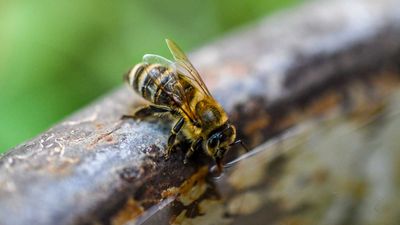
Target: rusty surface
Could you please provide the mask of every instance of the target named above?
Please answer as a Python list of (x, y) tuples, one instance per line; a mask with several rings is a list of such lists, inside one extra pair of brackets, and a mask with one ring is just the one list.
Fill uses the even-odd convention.
[[(226, 173), (218, 179), (208, 173), (209, 160), (198, 153), (189, 165), (182, 165), (184, 145), (166, 161), (162, 158), (169, 127), (168, 123), (121, 121), (119, 117), (130, 112), (140, 101), (129, 89), (122, 88), (106, 96), (35, 138), (11, 150), (0, 158), (0, 224), (247, 224), (323, 224), (378, 224), (368, 212), (376, 206), (371, 202), (378, 202), (377, 211), (386, 218), (383, 224), (394, 224), (399, 207), (396, 199), (400, 174), (395, 161), (388, 163), (385, 154), (398, 156), (398, 142), (395, 137), (398, 112), (400, 56), (400, 3), (395, 0), (373, 1), (319, 1), (267, 19), (203, 48), (191, 55), (193, 64), (197, 66), (216, 97), (228, 112), (238, 128), (239, 134), (255, 150), (244, 156), (240, 163), (226, 169)], [(383, 152), (377, 143), (387, 143), (389, 150)], [(234, 150), (228, 160), (235, 158)]]

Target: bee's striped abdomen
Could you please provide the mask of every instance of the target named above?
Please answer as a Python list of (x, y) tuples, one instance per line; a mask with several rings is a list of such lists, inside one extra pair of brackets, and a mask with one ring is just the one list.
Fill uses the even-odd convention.
[(170, 95), (174, 93), (174, 87), (177, 83), (176, 76), (174, 72), (170, 69), (164, 66), (157, 64), (138, 64), (130, 71), (128, 79), (129, 83), (136, 92), (144, 98), (149, 101), (155, 104), (160, 105), (164, 105), (171, 106), (173, 100)]

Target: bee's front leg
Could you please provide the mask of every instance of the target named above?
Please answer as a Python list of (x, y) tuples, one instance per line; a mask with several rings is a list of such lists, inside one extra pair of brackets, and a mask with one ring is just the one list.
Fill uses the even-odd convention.
[(171, 112), (171, 109), (167, 107), (158, 106), (154, 105), (149, 105), (140, 108), (132, 115), (123, 115), (121, 119), (143, 119), (154, 115), (158, 113), (164, 113)]
[(192, 156), (195, 151), (201, 147), (201, 144), (203, 140), (202, 138), (199, 138), (193, 142), (192, 143), (190, 148), (186, 153), (184, 161), (184, 164), (187, 164), (188, 163), (188, 159)]
[(177, 134), (178, 133), (179, 133), (183, 126), (185, 122), (183, 117), (181, 117), (176, 123), (172, 129), (171, 128), (171, 133), (168, 139), (168, 145), (167, 150), (165, 156), (167, 159), (170, 155), (173, 147), (174, 146)]

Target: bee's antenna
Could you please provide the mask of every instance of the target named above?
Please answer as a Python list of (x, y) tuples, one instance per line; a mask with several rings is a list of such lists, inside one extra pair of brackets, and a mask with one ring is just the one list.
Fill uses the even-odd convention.
[(239, 144), (244, 148), (246, 152), (249, 152), (250, 151), (248, 147), (244, 144), (242, 140), (238, 139), (240, 140), (237, 140), (231, 144), (229, 145), (232, 146), (238, 144)]

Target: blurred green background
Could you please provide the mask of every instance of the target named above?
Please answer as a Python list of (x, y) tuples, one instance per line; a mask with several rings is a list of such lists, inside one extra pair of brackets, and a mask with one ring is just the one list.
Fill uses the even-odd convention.
[(187, 51), (204, 44), (230, 30), (236, 27), (265, 16), (273, 11), (297, 4), (301, 0), (254, 0), (250, 1), (236, 0), (207, 0), (203, 1), (183, 0), (158, 1), (154, 0), (140, 1), (100, 1), (96, 0), (66, 1), (23, 1), (1, 0), (0, 6), (0, 153), (36, 135), (79, 108), (122, 83), (122, 74), (141, 59), (144, 53), (154, 53), (169, 56), (163, 38), (168, 37), (176, 41)]

